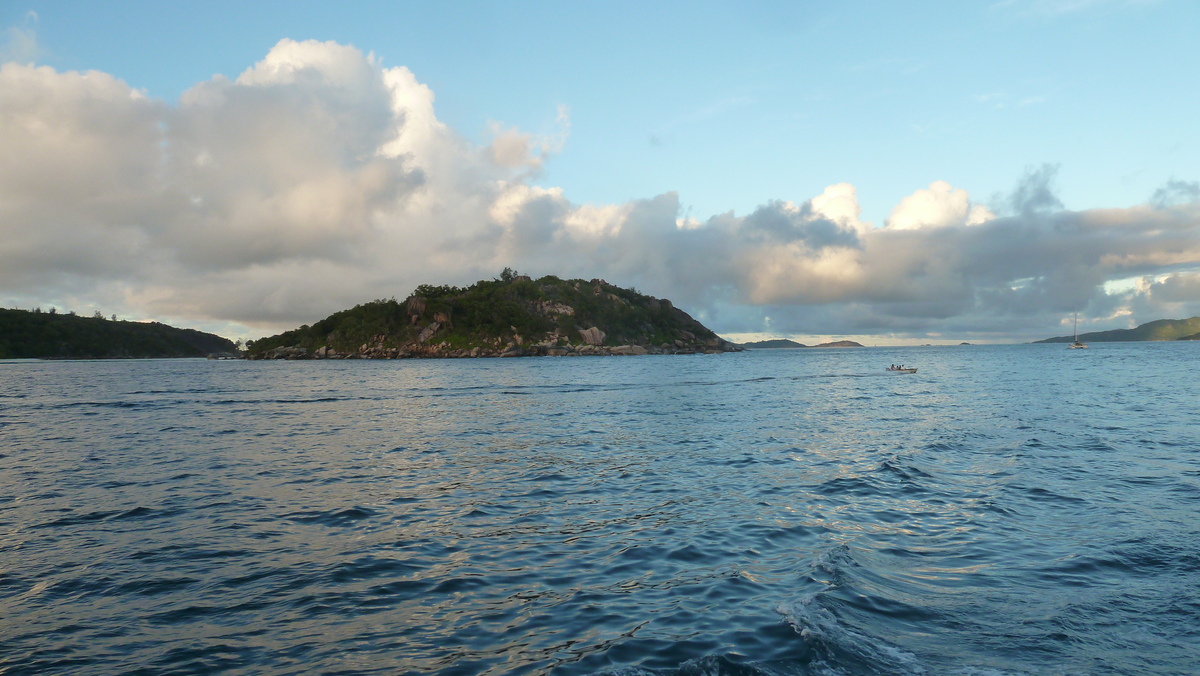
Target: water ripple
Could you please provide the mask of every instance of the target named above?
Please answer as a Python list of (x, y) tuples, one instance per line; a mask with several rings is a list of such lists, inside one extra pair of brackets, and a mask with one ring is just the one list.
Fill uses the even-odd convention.
[[(1196, 387), (1188, 376), (1196, 345), (1097, 346), (1083, 362), (1049, 346), (788, 351), (690, 358), (269, 363), (200, 361), (21, 363), (0, 370), (0, 424), (6, 443), (0, 458), (0, 671), (6, 674), (395, 674), (1187, 674), (1200, 650), (1200, 528), (1194, 516), (1200, 492)], [(879, 370), (893, 361), (922, 365), (918, 375), (891, 378)]]

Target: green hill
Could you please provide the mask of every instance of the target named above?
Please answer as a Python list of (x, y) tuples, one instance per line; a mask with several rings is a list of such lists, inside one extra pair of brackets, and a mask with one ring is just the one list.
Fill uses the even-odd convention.
[(564, 280), (551, 276), (533, 280), (506, 269), (499, 279), (478, 282), (467, 288), (421, 285), (404, 301), (376, 300), (334, 314), (314, 324), (249, 343), (248, 358), (381, 358), (676, 353), (717, 352), (738, 350), (665, 299), (657, 299), (598, 280)]
[(162, 324), (111, 320), (100, 317), (82, 317), (74, 315), (0, 308), (0, 359), (15, 358), (66, 359), (200, 357), (215, 353), (237, 353), (234, 343), (222, 337), (190, 329), (181, 329)]
[[(1158, 341), (1183, 340), (1196, 340), (1200, 334), (1200, 316), (1179, 320), (1165, 319), (1148, 322), (1131, 329), (1122, 329), (1080, 334), (1079, 339), (1084, 342)], [(1073, 336), (1062, 336), (1035, 341), (1037, 343), (1071, 343)]]

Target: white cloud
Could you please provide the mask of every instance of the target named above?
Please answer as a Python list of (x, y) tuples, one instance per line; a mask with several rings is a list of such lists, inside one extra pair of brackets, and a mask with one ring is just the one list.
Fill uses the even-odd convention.
[(814, 212), (837, 223), (843, 228), (863, 234), (871, 228), (870, 224), (860, 221), (861, 209), (857, 200), (857, 189), (849, 183), (839, 183), (826, 188), (821, 195), (815, 197), (810, 201)]
[[(996, 336), (1031, 323), (1056, 325), (1062, 310), (1089, 304), (1100, 314), (1200, 311), (1200, 213), (1192, 183), (1173, 181), (1147, 206), (1078, 212), (1065, 211), (1051, 189), (1054, 167), (1040, 167), (1021, 179), (1009, 200), (1013, 216), (997, 216), (942, 180), (903, 199), (881, 228), (863, 221), (854, 185), (837, 183), (808, 200), (774, 200), (743, 216), (731, 212), (701, 219), (684, 214), (674, 192), (610, 206), (574, 204), (561, 189), (536, 185), (534, 178), (547, 157), (561, 150), (570, 124), (565, 108), (558, 111), (557, 131), (544, 136), (497, 124), (489, 145), (473, 145), (436, 118), (433, 92), (404, 67), (390, 67), (348, 45), (284, 40), (234, 80), (219, 76), (188, 89), (176, 107), (153, 100), (108, 74), (57, 71), (12, 63), (0, 66), (0, 245), (0, 298), (27, 307), (71, 300), (117, 314), (254, 326), (253, 334), (306, 324), (367, 299), (405, 295), (420, 283), (470, 283), (509, 266), (533, 274), (598, 277), (673, 300), (726, 332), (772, 330), (807, 334), (977, 332)], [(1107, 281), (1143, 277), (1156, 281), (1106, 294)]]
[(45, 55), (45, 51), (38, 41), (36, 28), (39, 18), (35, 11), (29, 9), (24, 16), (23, 25), (8, 27), (0, 31), (0, 63), (12, 62), (24, 64), (31, 64), (36, 62)]
[(894, 230), (901, 230), (968, 225), (977, 225), (992, 219), (996, 216), (984, 206), (970, 204), (967, 191), (953, 188), (950, 184), (944, 181), (935, 181), (926, 189), (918, 190), (901, 201), (893, 210), (886, 223), (887, 227)]
[(537, 136), (514, 127), (507, 127), (497, 122), (492, 122), (489, 126), (493, 139), (489, 149), (491, 159), (501, 166), (514, 169), (523, 168), (534, 174), (541, 169), (544, 162), (549, 156), (561, 151), (570, 129), (569, 111), (566, 106), (559, 106), (557, 117), (558, 132), (548, 136)]

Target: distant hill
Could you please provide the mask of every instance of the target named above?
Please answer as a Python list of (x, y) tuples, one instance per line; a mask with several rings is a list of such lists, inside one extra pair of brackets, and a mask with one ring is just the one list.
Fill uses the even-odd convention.
[(724, 340), (666, 299), (658, 299), (599, 280), (563, 280), (549, 275), (535, 280), (506, 269), (498, 279), (478, 282), (469, 287), (420, 285), (405, 301), (377, 300), (332, 315), (314, 324), (252, 342), (247, 349), (249, 358), (264, 359), (560, 356), (578, 355), (708, 353), (735, 351), (742, 349)]
[[(1079, 339), (1084, 342), (1160, 341), (1181, 340), (1200, 340), (1200, 316), (1179, 320), (1165, 319), (1148, 322), (1131, 329), (1121, 329), (1080, 334)], [(1071, 343), (1073, 336), (1061, 336), (1037, 341), (1034, 343)]]
[(62, 359), (202, 357), (214, 353), (237, 353), (233, 342), (219, 336), (190, 329), (181, 329), (162, 324), (112, 320), (99, 317), (83, 317), (74, 315), (0, 308), (0, 359), (21, 358)]
[(747, 349), (778, 349), (801, 348), (807, 347), (805, 345), (788, 339), (774, 339), (772, 340), (767, 340), (744, 343), (740, 346)]
[(807, 346), (797, 342), (786, 339), (775, 339), (769, 340), (745, 343), (741, 344), (741, 347), (747, 349), (779, 349), (802, 348), (832, 348), (855, 347), (863, 347), (863, 345), (853, 341), (844, 340), (824, 343), (812, 346)]

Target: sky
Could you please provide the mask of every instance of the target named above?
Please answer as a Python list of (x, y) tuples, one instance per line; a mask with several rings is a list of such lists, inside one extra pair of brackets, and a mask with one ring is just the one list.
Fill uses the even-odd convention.
[(535, 277), (598, 278), (672, 301), (732, 341), (786, 336), (807, 343), (847, 338), (869, 344), (1021, 342), (1069, 333), (1076, 312), (1083, 333), (1200, 313), (1200, 3), (1165, 0), (1008, 0), (958, 3), (628, 2), (75, 3), (5, 0), (0, 15), (0, 306), (155, 320), (245, 339), (277, 333), (376, 298), (404, 298), (421, 283), (467, 285), (510, 267)]

